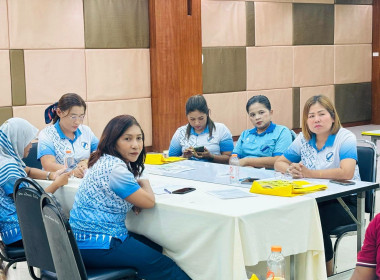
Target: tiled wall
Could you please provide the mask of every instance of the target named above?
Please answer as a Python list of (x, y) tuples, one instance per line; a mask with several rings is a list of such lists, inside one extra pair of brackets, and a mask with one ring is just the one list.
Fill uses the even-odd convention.
[[(246, 100), (254, 94), (265, 94), (270, 98), (274, 111), (274, 121), (292, 128), (300, 127), (301, 110), (306, 99), (314, 94), (326, 94), (334, 100), (343, 122), (371, 120), (371, 78), (372, 0), (309, 0), (253, 1), (202, 0), (203, 90), (210, 107), (213, 120), (225, 123), (236, 136), (250, 126), (245, 109)], [(24, 117), (41, 129), (45, 126), (43, 119), (44, 109), (66, 92), (76, 92), (84, 98), (88, 105), (86, 122), (98, 136), (111, 117), (120, 114), (132, 114), (140, 121), (146, 134), (146, 145), (152, 145), (152, 128), (150, 82), (148, 0), (0, 0), (0, 123), (12, 116)]]
[(87, 117), (85, 121), (99, 137), (107, 122), (114, 116), (121, 114), (133, 114), (141, 124), (145, 132), (147, 146), (152, 145), (152, 131), (150, 77), (148, 0), (0, 0), (0, 123), (12, 116), (25, 118), (40, 129), (44, 128), (43, 114), (46, 107), (59, 99), (63, 93), (74, 92), (82, 96), (88, 105)]
[(274, 112), (273, 121), (293, 128), (299, 128), (303, 105), (309, 96), (320, 94), (327, 95), (334, 101), (343, 123), (371, 120), (371, 86), (372, 0), (334, 0), (312, 0), (248, 1), (202, 0), (203, 83), (203, 91), (211, 109), (213, 120), (225, 123), (231, 130), (234, 135), (239, 135), (243, 129), (251, 128), (245, 109), (246, 102), (252, 95), (259, 94), (267, 95), (271, 101)]

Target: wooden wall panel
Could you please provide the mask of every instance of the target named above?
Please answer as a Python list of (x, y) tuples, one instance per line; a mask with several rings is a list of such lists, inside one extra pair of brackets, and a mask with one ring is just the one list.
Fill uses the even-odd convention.
[(373, 13), (372, 20), (373, 18), (372, 35), (372, 49), (373, 53), (377, 52), (378, 56), (372, 56), (372, 123), (376, 124), (380, 124), (380, 56), (379, 58), (380, 47), (380, 0), (374, 0), (373, 3)]
[(202, 93), (202, 66), (201, 58), (202, 54), (201, 35), (201, 0), (149, 0), (150, 36), (151, 80), (152, 112), (153, 136), (153, 151), (161, 151), (168, 148), (172, 136), (178, 127), (186, 123), (185, 112), (185, 103), (188, 98), (193, 95)]

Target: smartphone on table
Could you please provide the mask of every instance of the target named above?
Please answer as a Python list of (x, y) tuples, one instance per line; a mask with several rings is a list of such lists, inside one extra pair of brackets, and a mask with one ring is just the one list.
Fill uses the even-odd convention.
[(191, 187), (185, 187), (187, 188), (183, 188), (172, 191), (172, 194), (185, 194), (193, 191), (196, 190), (195, 188)]
[(243, 179), (241, 182), (241, 184), (251, 184), (255, 181), (260, 179), (259, 178), (255, 178), (250, 177)]
[(355, 185), (355, 182), (350, 180), (336, 179), (338, 180), (330, 180), (329, 182), (337, 184), (346, 186), (351, 185)]

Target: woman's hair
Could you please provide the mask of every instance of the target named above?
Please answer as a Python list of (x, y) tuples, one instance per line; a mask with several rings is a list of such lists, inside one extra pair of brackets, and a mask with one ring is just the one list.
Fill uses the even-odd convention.
[(50, 110), (50, 113), (52, 117), (53, 123), (54, 124), (61, 118), (56, 113), (56, 109), (59, 108), (62, 112), (65, 111), (69, 110), (74, 106), (76, 106), (83, 107), (86, 113), (86, 104), (82, 97), (75, 93), (66, 93), (59, 99), (58, 103), (56, 103), (48, 107), (45, 111), (45, 120), (47, 112), (46, 111)]
[(252, 97), (251, 97), (248, 101), (246, 105), (246, 110), (248, 114), (249, 112), (249, 108), (252, 104), (257, 103), (263, 104), (270, 112), (271, 110), (271, 105), (269, 100), (266, 96), (262, 95), (257, 95)]
[[(212, 137), (212, 133), (215, 128), (215, 124), (214, 123), (211, 119), (209, 115), (209, 109), (207, 105), (206, 99), (201, 95), (194, 95), (189, 98), (186, 103), (186, 115), (187, 115), (192, 112), (197, 111), (198, 111), (207, 115), (207, 124), (209, 131), (209, 136)], [(186, 137), (189, 138), (190, 136), (191, 126), (192, 125), (188, 124), (186, 132)]]
[[(96, 151), (91, 154), (89, 159), (88, 166), (89, 168), (94, 165), (97, 161), (102, 155), (107, 154), (114, 156), (122, 160), (126, 163), (128, 168), (133, 174), (136, 177), (141, 175), (144, 169), (144, 164), (146, 153), (144, 143), (144, 133), (136, 119), (132, 116), (128, 115), (120, 115), (113, 118), (106, 126), (103, 131)], [(141, 152), (136, 162), (126, 162), (125, 160), (117, 150), (116, 147), (118, 139), (124, 134), (126, 130), (134, 125), (138, 126), (141, 130), (143, 142), (143, 147)]]
[(304, 136), (306, 140), (310, 140), (313, 134), (309, 128), (307, 124), (308, 116), (310, 108), (310, 107), (317, 103), (318, 103), (326, 109), (334, 121), (331, 128), (331, 134), (335, 134), (340, 130), (341, 126), (340, 120), (335, 107), (332, 103), (329, 98), (323, 95), (317, 95), (309, 98), (304, 105), (302, 123), (302, 131)]

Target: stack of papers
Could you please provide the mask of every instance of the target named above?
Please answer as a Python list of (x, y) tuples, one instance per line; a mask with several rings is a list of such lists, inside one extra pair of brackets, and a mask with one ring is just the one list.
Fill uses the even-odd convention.
[(257, 196), (250, 193), (246, 192), (242, 190), (234, 188), (235, 189), (228, 189), (218, 190), (208, 191), (207, 193), (217, 197), (221, 199), (231, 199), (249, 197), (253, 197)]

